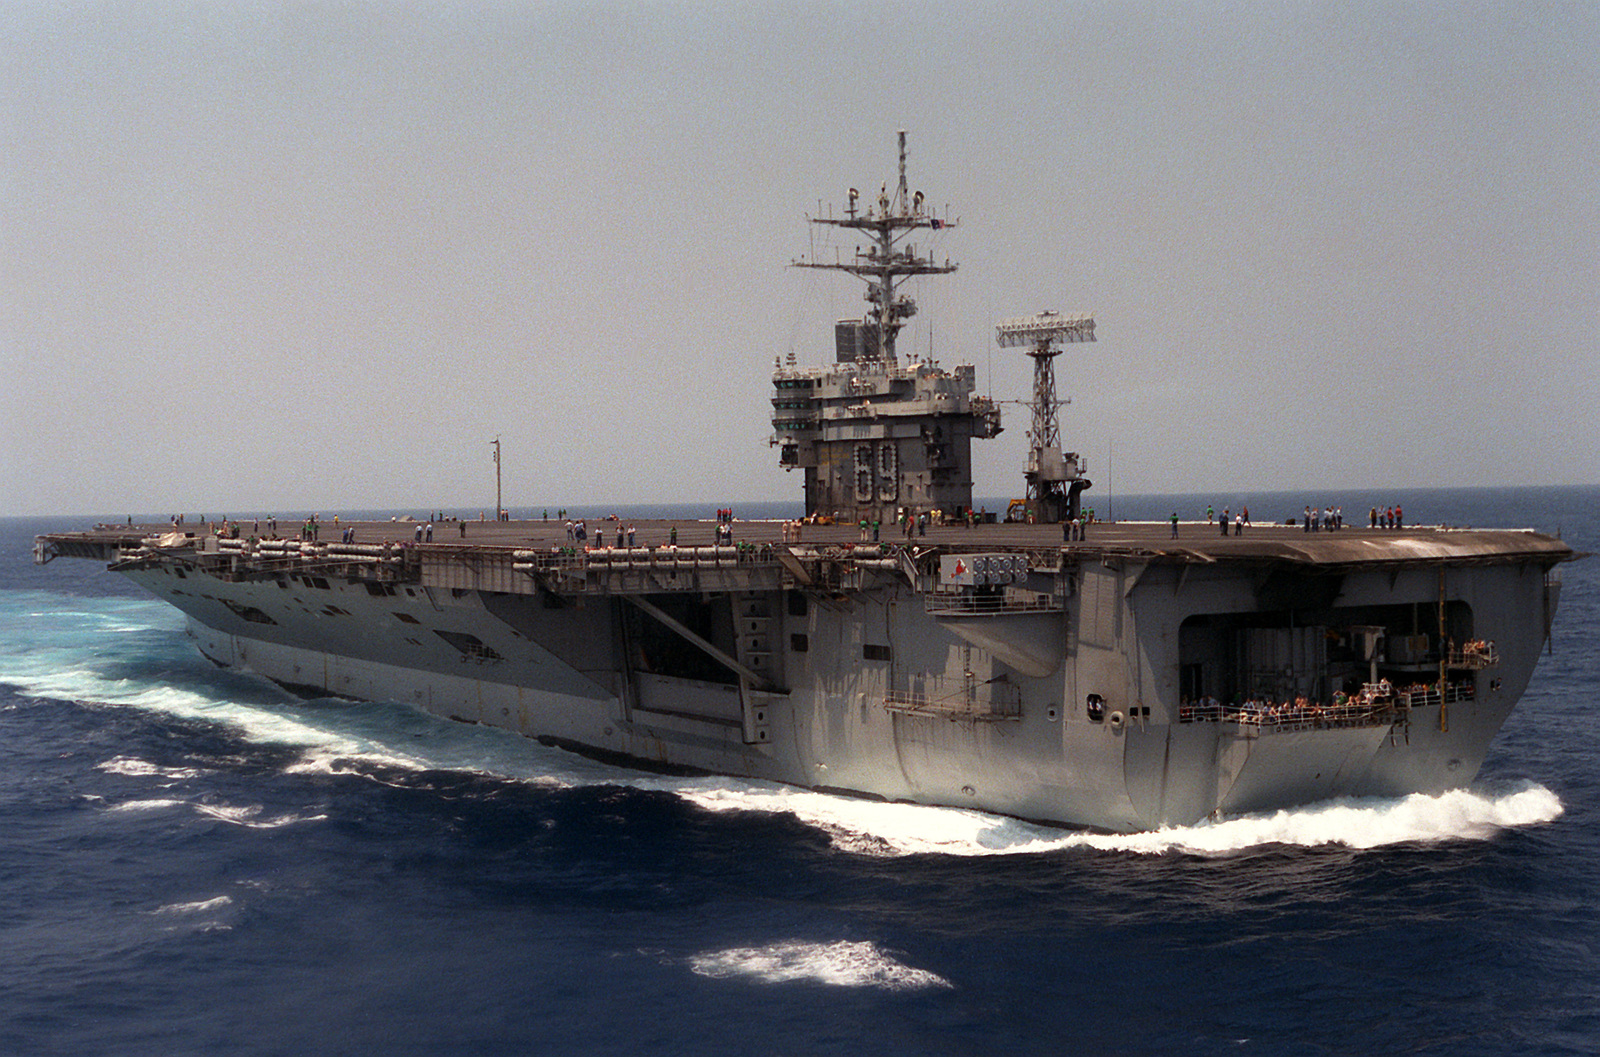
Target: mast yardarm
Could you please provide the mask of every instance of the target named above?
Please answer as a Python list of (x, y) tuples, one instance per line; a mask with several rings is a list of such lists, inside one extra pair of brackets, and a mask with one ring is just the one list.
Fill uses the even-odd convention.
[(908, 194), (906, 175), (906, 131), (899, 132), (899, 178), (892, 198), (885, 183), (875, 202), (860, 207), (858, 189), (849, 189), (844, 218), (810, 218), (812, 223), (858, 230), (872, 240), (864, 247), (858, 246), (853, 260), (830, 263), (803, 260), (795, 262), (796, 267), (844, 271), (869, 284), (864, 298), (872, 307), (862, 321), (866, 332), (865, 355), (894, 363), (896, 335), (918, 308), (914, 300), (897, 292), (900, 286), (911, 276), (952, 273), (959, 267), (947, 259), (941, 264), (918, 254), (914, 245), (903, 240), (918, 228), (937, 230), (958, 226), (956, 222), (939, 219), (926, 210), (923, 193)]

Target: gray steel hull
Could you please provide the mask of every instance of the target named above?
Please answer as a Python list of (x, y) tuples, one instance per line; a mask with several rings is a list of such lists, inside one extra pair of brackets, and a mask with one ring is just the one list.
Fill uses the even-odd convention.
[[(160, 563), (123, 570), (139, 584), (185, 611), (198, 648), (215, 661), (294, 687), (357, 699), (389, 700), (615, 757), (902, 801), (955, 805), (1071, 825), (1132, 831), (1343, 796), (1435, 793), (1469, 784), (1536, 664), (1549, 600), (1539, 567), (1515, 564), (1349, 572), (1327, 612), (1359, 615), (1434, 604), (1441, 590), (1471, 611), (1474, 634), (1499, 643), (1497, 666), (1472, 674), (1469, 699), (1408, 710), (1400, 719), (1354, 726), (1193, 721), (1183, 714), (1180, 681), (1214, 661), (1207, 635), (1233, 643), (1264, 608), (1258, 582), (1224, 569), (1088, 565), (1072, 570), (1055, 611), (974, 616), (932, 612), (919, 592), (887, 572), (856, 590), (794, 602), (795, 591), (726, 592), (726, 640), (739, 651), (740, 618), (749, 615), (783, 689), (755, 689), (750, 679), (704, 680), (652, 669), (631, 633), (624, 599), (600, 594), (552, 608), (537, 595), (417, 586), (376, 593), (363, 582), (292, 577), (235, 580), (192, 569), (182, 579)], [(1103, 704), (1099, 719), (1085, 707), (1092, 695)]]

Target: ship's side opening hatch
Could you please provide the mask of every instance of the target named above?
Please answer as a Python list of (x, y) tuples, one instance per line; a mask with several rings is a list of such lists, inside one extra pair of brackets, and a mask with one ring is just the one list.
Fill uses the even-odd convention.
[(786, 693), (775, 678), (777, 652), (771, 645), (775, 615), (774, 599), (759, 595), (696, 595), (684, 593), (658, 596), (624, 595), (629, 604), (623, 608), (624, 661), (636, 708), (738, 729), (745, 744), (757, 745), (771, 740), (771, 706)]
[(1449, 601), (1442, 606), (1431, 602), (1311, 609), (1291, 609), (1191, 616), (1181, 624), (1177, 678), (1180, 722), (1223, 720), (1301, 724), (1389, 722), (1411, 708), (1473, 698), (1476, 688), (1475, 671), (1493, 664), (1494, 646), (1474, 639), (1472, 609), (1463, 601)]
[[(738, 685), (740, 675), (645, 608), (636, 604), (623, 607), (627, 638), (632, 651), (627, 661), (636, 671), (726, 685)], [(734, 654), (734, 625), (728, 597), (724, 595), (703, 596), (686, 592), (651, 596), (646, 604), (730, 657)]]

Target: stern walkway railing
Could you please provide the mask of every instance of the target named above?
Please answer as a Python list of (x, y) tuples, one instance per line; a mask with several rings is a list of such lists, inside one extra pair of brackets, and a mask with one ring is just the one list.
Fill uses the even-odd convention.
[(1469, 679), (1448, 685), (1442, 695), (1437, 685), (1418, 685), (1399, 692), (1386, 682), (1364, 684), (1360, 693), (1329, 703), (1304, 702), (1272, 703), (1264, 702), (1222, 703), (1212, 699), (1180, 704), (1179, 721), (1183, 723), (1200, 722), (1232, 723), (1248, 729), (1281, 731), (1389, 725), (1406, 716), (1412, 709), (1473, 700), (1476, 686)]

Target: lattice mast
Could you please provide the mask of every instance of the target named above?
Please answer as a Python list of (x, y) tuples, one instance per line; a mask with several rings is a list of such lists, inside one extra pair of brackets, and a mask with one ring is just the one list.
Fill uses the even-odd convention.
[(1028, 354), (1034, 361), (1032, 403), (1032, 425), (1030, 431), (1031, 451), (1036, 454), (1046, 448), (1060, 449), (1059, 422), (1058, 410), (1062, 403), (1056, 399), (1054, 359), (1062, 351), (1050, 340), (1038, 340)]
[(1029, 453), (1024, 476), (1027, 483), (1026, 503), (1035, 520), (1053, 522), (1081, 516), (1080, 493), (1093, 485), (1083, 474), (1087, 468), (1078, 453), (1061, 451), (1058, 411), (1065, 402), (1056, 397), (1054, 362), (1063, 344), (1095, 341), (1095, 322), (1091, 315), (1067, 317), (1053, 311), (1044, 311), (1034, 316), (1005, 320), (997, 325), (997, 342), (1000, 347), (1030, 346), (1028, 355), (1035, 361)]
[(860, 191), (850, 187), (844, 217), (813, 217), (811, 223), (856, 230), (871, 238), (868, 246), (857, 246), (854, 259), (831, 262), (796, 260), (795, 267), (843, 271), (869, 284), (864, 297), (873, 307), (861, 320), (867, 332), (862, 358), (896, 362), (896, 336), (918, 309), (914, 300), (897, 291), (910, 276), (953, 273), (959, 267), (947, 259), (941, 264), (917, 253), (915, 246), (904, 240), (915, 229), (938, 230), (957, 226), (957, 222), (941, 219), (924, 210), (925, 198), (921, 191), (908, 195), (906, 172), (906, 131), (898, 131), (899, 169), (897, 188), (891, 198), (885, 182), (875, 205), (859, 208)]

